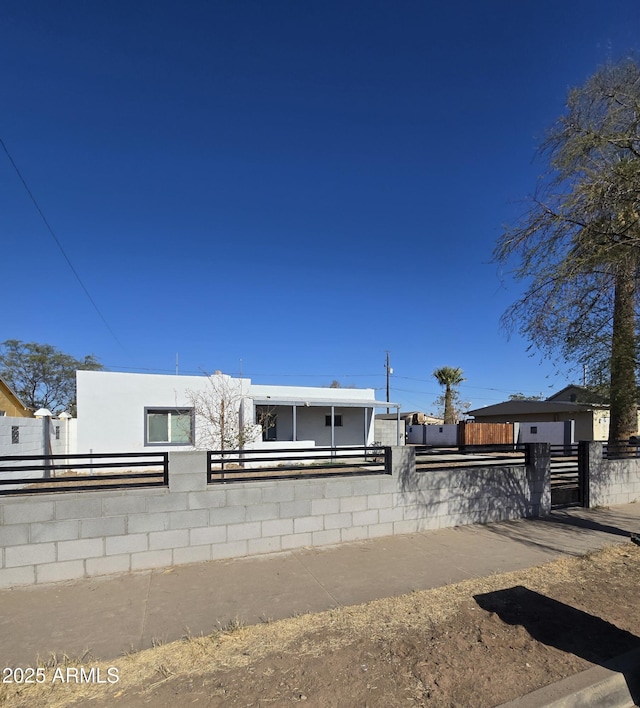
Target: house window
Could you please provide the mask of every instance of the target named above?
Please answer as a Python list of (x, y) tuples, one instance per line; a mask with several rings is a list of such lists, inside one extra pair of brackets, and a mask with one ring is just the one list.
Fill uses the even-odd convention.
[[(343, 423), (342, 422), (342, 415), (334, 415), (334, 427), (342, 427)], [(326, 417), (325, 415), (325, 426), (331, 427), (331, 415), (327, 415)]]
[(19, 444), (19, 426), (11, 426), (11, 440), (12, 444)]
[(145, 409), (145, 444), (151, 445), (158, 444), (170, 444), (177, 445), (192, 444), (194, 427), (193, 409)]
[(537, 426), (530, 426), (530, 433), (532, 434), (536, 434), (538, 433), (538, 429)]

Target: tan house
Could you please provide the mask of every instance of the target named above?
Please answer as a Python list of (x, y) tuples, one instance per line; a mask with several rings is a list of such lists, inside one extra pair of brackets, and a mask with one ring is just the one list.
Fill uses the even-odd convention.
[(570, 385), (545, 400), (511, 400), (477, 409), (467, 412), (478, 422), (540, 422), (575, 421), (575, 441), (606, 441), (608, 437), (610, 416), (609, 406), (585, 388), (575, 385)]
[(23, 417), (33, 417), (33, 412), (24, 405), (1, 376), (0, 379), (0, 416)]

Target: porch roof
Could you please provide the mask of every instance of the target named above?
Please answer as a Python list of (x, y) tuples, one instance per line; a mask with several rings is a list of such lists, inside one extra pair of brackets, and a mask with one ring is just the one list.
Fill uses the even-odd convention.
[(336, 408), (348, 407), (371, 408), (391, 408), (400, 409), (401, 404), (391, 402), (361, 399), (351, 399), (337, 400), (332, 398), (322, 399), (315, 399), (295, 398), (291, 397), (283, 398), (273, 396), (261, 397), (251, 397), (255, 405), (280, 406), (280, 405), (306, 407), (329, 407), (333, 406)]

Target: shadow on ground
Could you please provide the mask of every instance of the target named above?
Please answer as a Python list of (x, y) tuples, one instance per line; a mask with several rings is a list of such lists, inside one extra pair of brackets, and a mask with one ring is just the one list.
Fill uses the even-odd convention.
[[(600, 547), (630, 539), (632, 533), (640, 530), (637, 517), (618, 513), (608, 509), (573, 509), (571, 510), (556, 510), (545, 516), (527, 519), (526, 524), (517, 520), (497, 523), (486, 527), (491, 533), (522, 543), (532, 548), (572, 555), (582, 555), (586, 550), (586, 535), (592, 536), (596, 533), (602, 540)], [(589, 541), (588, 546), (593, 548), (593, 542)]]
[[(488, 612), (495, 613), (507, 624), (522, 626), (535, 640), (565, 652), (569, 652), (594, 664), (607, 665), (613, 659), (623, 654), (640, 649), (640, 638), (600, 618), (521, 586), (473, 596), (480, 607)], [(636, 704), (640, 702), (640, 678), (635, 668), (622, 671), (631, 695)]]

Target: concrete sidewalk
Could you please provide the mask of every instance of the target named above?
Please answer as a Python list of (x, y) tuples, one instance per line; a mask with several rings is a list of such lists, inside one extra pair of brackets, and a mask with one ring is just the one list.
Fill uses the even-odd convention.
[(88, 651), (94, 659), (111, 659), (127, 651), (148, 648), (156, 641), (171, 641), (190, 634), (206, 634), (236, 619), (246, 624), (287, 617), (304, 612), (315, 612), (454, 583), (462, 580), (535, 566), (565, 555), (578, 555), (607, 546), (628, 543), (630, 532), (640, 531), (640, 503), (604, 509), (557, 511), (547, 518), (462, 527), (357, 542), (319, 549), (304, 549), (274, 555), (203, 563), (124, 575), (0, 591), (0, 657), (2, 666), (34, 666), (38, 658), (45, 659), (53, 652), (76, 658)]

